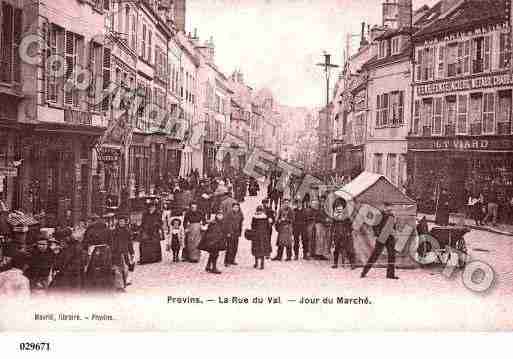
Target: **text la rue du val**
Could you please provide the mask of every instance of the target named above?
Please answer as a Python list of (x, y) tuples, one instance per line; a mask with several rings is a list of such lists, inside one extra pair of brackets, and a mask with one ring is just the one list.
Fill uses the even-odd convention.
[(329, 296), (318, 296), (307, 297), (303, 296), (295, 298), (283, 298), (280, 296), (254, 296), (250, 297), (246, 296), (219, 296), (216, 298), (188, 297), (174, 296), (167, 296), (167, 304), (266, 304), (270, 305), (291, 304), (328, 304), (348, 304), (365, 305), (372, 304), (372, 301), (367, 297), (349, 297), (339, 296), (335, 297)]

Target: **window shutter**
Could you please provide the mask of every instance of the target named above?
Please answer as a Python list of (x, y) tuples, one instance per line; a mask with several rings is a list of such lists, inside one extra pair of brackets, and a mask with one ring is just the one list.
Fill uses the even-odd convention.
[[(65, 31), (65, 54), (66, 72), (65, 79), (68, 81), (73, 81), (72, 77), (75, 63), (75, 55), (76, 51), (75, 46), (75, 37), (73, 33), (69, 31)], [(73, 104), (73, 91), (68, 87), (64, 95), (64, 104)]]
[(491, 66), (490, 67), (491, 62), (492, 44), (492, 36), (490, 35), (491, 36), (486, 36), (484, 39), (483, 60), (483, 70), (485, 71), (490, 70)]
[(0, 70), (0, 81), (5, 82), (12, 82), (12, 49), (13, 45), (12, 32), (13, 9), (12, 6), (4, 2), (2, 8), (2, 34), (1, 47)]
[(14, 11), (13, 42), (13, 76), (15, 82), (20, 83), (21, 81), (21, 69), (20, 58), (18, 49), (21, 42), (22, 32), (22, 10), (18, 8), (15, 8)]
[[(111, 80), (111, 50), (105, 46), (103, 54), (103, 88), (104, 90), (108, 88), (110, 84)], [(103, 101), (102, 105), (102, 109), (103, 111), (107, 111), (109, 110), (110, 98), (110, 93)]]
[(50, 52), (49, 49), (49, 24), (43, 20), (41, 33), (43, 44), (41, 47), (42, 65), (42, 73), (41, 80), (42, 78), (41, 87), (41, 93), (42, 97), (41, 98), (42, 104), (46, 103), (47, 99), (48, 91), (48, 62), (47, 60)]

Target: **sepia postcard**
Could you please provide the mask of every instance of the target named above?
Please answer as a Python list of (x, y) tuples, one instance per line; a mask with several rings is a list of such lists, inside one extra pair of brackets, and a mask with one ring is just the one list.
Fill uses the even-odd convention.
[[(167, 332), (256, 332), (511, 331), (513, 327), (513, 117), (512, 0), (0, 0), (0, 331), (4, 333)], [(19, 351), (51, 351), (50, 342), (20, 342)]]

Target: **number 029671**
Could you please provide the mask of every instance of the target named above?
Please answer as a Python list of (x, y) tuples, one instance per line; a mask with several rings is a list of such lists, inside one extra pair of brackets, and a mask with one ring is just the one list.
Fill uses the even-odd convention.
[(48, 342), (23, 342), (19, 344), (19, 350), (22, 351), (49, 351), (51, 350), (50, 343)]

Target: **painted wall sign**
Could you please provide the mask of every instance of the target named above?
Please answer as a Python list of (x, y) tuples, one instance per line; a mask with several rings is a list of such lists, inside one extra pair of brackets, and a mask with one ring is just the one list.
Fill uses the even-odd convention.
[(513, 84), (513, 79), (510, 73), (506, 73), (504, 74), (494, 75), (463, 79), (445, 81), (422, 85), (417, 85), (417, 96), (425, 96), (435, 94), (478, 89), (485, 88), (507, 86)]

